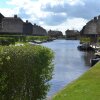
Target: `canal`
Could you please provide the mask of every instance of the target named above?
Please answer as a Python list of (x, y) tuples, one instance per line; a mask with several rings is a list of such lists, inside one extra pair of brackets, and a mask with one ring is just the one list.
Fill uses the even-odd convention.
[(51, 87), (49, 92), (48, 93), (48, 98), (50, 95), (50, 97), (60, 90), (69, 83), (77, 78), (90, 68), (90, 60), (93, 56), (93, 52), (83, 52), (78, 50), (77, 47), (79, 45), (79, 41), (77, 40), (54, 40), (53, 42), (49, 42), (41, 44), (47, 47), (52, 49), (53, 50), (55, 54), (54, 63), (54, 68), (53, 77), (51, 81), (50, 80)]

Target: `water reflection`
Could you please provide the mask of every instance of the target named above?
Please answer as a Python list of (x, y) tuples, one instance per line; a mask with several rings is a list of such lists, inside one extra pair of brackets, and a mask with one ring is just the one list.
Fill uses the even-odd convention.
[(90, 63), (90, 59), (91, 59), (93, 55), (92, 51), (91, 53), (89, 52), (82, 52), (77, 49), (78, 44), (79, 46), (79, 41), (75, 40), (55, 40), (55, 41), (47, 43), (44, 43), (43, 45), (52, 49), (55, 53), (54, 65), (55, 65), (54, 71), (54, 75), (52, 80), (50, 81), (51, 85), (51, 88), (48, 94), (48, 96), (51, 96), (66, 85), (67, 84), (77, 78), (87, 70), (89, 69)]
[(85, 63), (85, 66), (91, 66), (90, 62), (90, 58), (91, 60), (94, 56), (94, 52), (92, 51), (88, 52), (84, 52), (83, 58)]

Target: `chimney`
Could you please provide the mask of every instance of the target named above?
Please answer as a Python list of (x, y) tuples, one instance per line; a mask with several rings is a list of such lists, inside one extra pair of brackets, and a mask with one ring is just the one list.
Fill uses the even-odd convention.
[(26, 23), (28, 23), (28, 20), (26, 20)]
[(14, 15), (14, 18), (17, 18), (17, 15)]
[(94, 22), (96, 22), (97, 21), (97, 17), (94, 17)]
[(36, 23), (34, 23), (34, 26), (36, 26)]
[(100, 19), (100, 15), (99, 14), (98, 19)]

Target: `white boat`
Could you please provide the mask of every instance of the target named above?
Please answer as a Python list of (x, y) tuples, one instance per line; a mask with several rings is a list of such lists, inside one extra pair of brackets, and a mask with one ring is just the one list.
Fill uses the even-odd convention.
[(91, 45), (89, 46), (95, 49), (100, 49), (100, 45)]

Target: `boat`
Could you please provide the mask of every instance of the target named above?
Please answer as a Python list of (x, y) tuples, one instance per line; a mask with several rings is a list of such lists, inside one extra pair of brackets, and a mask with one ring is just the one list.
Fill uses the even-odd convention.
[(92, 48), (89, 44), (84, 43), (84, 44), (79, 45), (77, 48), (81, 51), (94, 51), (96, 49)]
[(100, 61), (100, 50), (98, 53), (97, 51), (94, 55), (94, 59), (93, 57), (90, 61), (92, 67), (93, 66), (99, 61)]

